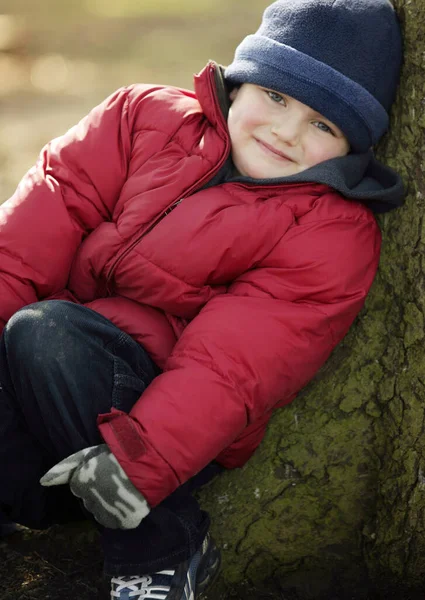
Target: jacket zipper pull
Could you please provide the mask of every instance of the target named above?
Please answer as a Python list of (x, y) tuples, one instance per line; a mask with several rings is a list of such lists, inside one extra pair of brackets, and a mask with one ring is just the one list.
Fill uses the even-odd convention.
[(184, 198), (182, 198), (175, 202), (169, 207), (164, 211), (163, 216), (164, 217), (171, 213), (174, 208), (183, 201)]

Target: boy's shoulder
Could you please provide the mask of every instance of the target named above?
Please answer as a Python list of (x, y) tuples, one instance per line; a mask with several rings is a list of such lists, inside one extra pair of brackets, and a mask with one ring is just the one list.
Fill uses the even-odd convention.
[[(302, 183), (285, 185), (270, 192), (270, 197), (280, 201), (283, 209), (290, 209), (297, 225), (309, 225), (315, 223), (324, 223), (350, 222), (364, 223), (369, 222), (375, 226), (376, 220), (374, 213), (365, 203), (345, 197), (342, 193), (325, 184), (317, 182), (306, 182)], [(256, 188), (252, 187), (253, 193)]]
[(310, 211), (303, 215), (302, 220), (303, 224), (311, 223), (315, 221), (330, 222), (369, 222), (377, 227), (375, 216), (371, 209), (364, 203), (357, 200), (346, 198), (340, 192), (325, 185), (318, 184), (318, 189), (322, 190), (313, 203)]
[[(149, 111), (168, 111), (169, 116), (179, 119), (196, 115), (204, 117), (214, 126), (222, 129), (226, 123), (225, 115), (226, 107), (229, 102), (228, 93), (223, 80), (223, 69), (211, 60), (194, 78), (194, 90), (178, 86), (136, 83), (125, 88), (131, 109), (136, 110), (143, 108), (144, 114), (149, 114)], [(225, 95), (225, 100), (221, 97)]]
[(131, 132), (152, 131), (164, 134), (168, 137), (172, 136), (186, 123), (197, 123), (197, 118), (201, 120), (204, 118), (204, 113), (194, 91), (174, 86), (153, 84), (136, 83), (116, 90), (101, 106), (101, 111), (105, 113), (115, 106), (119, 111), (120, 117), (126, 124)]

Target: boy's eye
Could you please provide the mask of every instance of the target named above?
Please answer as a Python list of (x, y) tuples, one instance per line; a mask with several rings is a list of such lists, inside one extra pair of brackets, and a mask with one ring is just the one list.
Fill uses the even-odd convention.
[(329, 133), (334, 136), (335, 136), (335, 134), (333, 130), (326, 124), (325, 123), (320, 121), (317, 121), (314, 123), (317, 128), (324, 132)]
[(267, 94), (274, 102), (284, 104), (282, 105), (286, 105), (286, 102), (283, 96), (280, 94), (276, 92), (268, 90), (265, 90)]

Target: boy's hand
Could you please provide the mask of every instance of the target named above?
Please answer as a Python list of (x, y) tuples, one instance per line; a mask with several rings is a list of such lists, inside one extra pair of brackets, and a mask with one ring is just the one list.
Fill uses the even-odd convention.
[(133, 485), (106, 444), (101, 444), (80, 451), (61, 461), (49, 470), (40, 480), (41, 485), (50, 486), (68, 483), (73, 494), (82, 499), (84, 505), (88, 511), (92, 513), (96, 520), (105, 527), (110, 528), (131, 529), (137, 527), (145, 516), (150, 512), (150, 508), (142, 495)]

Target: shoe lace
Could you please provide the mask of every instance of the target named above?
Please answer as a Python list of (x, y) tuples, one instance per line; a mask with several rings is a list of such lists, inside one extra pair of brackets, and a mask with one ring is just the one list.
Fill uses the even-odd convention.
[[(154, 574), (153, 576), (148, 575), (144, 576), (122, 577), (111, 578), (111, 583), (112, 587), (111, 592), (111, 600), (115, 598), (121, 598), (121, 592), (127, 592), (126, 597), (136, 600), (143, 600), (147, 599), (156, 600), (166, 600), (167, 596), (170, 591), (170, 586), (164, 584), (164, 576), (172, 578), (175, 572), (174, 570), (165, 570)], [(163, 576), (160, 578), (161, 584), (155, 582), (156, 576)]]

